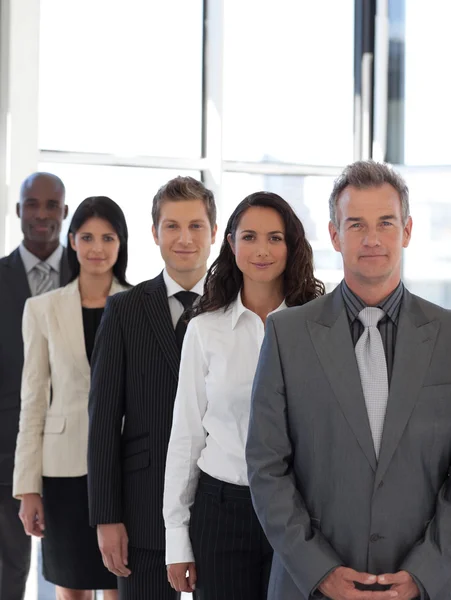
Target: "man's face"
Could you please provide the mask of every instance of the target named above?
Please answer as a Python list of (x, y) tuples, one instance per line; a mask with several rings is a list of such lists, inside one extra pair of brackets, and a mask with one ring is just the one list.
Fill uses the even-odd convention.
[(401, 202), (398, 192), (390, 184), (364, 189), (359, 189), (349, 186), (343, 192), (337, 201), (337, 215), (338, 229), (332, 222), (328, 225), (334, 249), (342, 254), (346, 281), (368, 284), (384, 283), (393, 278), (394, 285), (400, 280), (402, 249), (408, 246), (411, 237), (412, 221), (410, 216), (404, 225), (402, 221)]
[(158, 227), (153, 226), (152, 230), (155, 242), (160, 247), (160, 251), (169, 273), (186, 273), (204, 270), (210, 253), (211, 245), (215, 240), (217, 227), (211, 228), (205, 205), (201, 199), (197, 200), (164, 201), (161, 206)]
[(64, 201), (64, 192), (56, 182), (49, 178), (45, 177), (36, 177), (32, 182), (30, 186), (25, 189), (22, 197), (16, 208), (17, 214), (21, 220), (21, 225), (25, 240), (35, 243), (47, 244), (59, 240), (62, 224), (67, 215), (67, 208)]

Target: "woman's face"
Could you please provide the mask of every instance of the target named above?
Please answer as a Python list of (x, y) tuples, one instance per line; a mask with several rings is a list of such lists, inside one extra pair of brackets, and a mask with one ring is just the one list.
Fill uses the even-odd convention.
[(234, 240), (229, 233), (228, 240), (236, 259), (236, 263), (243, 275), (244, 282), (248, 280), (257, 283), (275, 283), (280, 281), (286, 268), (287, 256), (287, 247), (285, 239), (285, 227), (281, 215), (274, 209), (266, 207), (250, 207), (243, 214), (238, 225)]
[(87, 220), (75, 234), (70, 233), (70, 241), (72, 249), (76, 252), (80, 267), (80, 271), (90, 275), (99, 276), (111, 271), (117, 260), (120, 247), (119, 237), (111, 224), (107, 221), (98, 217), (94, 217)]

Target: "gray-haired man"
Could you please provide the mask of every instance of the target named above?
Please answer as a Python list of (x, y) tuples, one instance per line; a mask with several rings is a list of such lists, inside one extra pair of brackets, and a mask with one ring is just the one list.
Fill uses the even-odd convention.
[(337, 600), (407, 600), (421, 595), (436, 600), (451, 599), (451, 489), (449, 478), (451, 452), (451, 313), (409, 293), (401, 283), (401, 254), (410, 241), (412, 222), (409, 214), (408, 191), (403, 179), (387, 166), (369, 161), (350, 164), (336, 182), (330, 201), (330, 234), (334, 249), (343, 255), (344, 280), (335, 291), (304, 306), (286, 310), (269, 318), (255, 382), (247, 452), (251, 490), (259, 518), (275, 552), (269, 600), (299, 600), (322, 595)]

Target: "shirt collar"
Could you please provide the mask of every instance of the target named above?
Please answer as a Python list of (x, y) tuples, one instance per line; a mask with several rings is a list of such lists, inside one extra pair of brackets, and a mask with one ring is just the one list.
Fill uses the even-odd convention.
[(42, 261), (28, 250), (22, 241), (19, 247), (20, 255), (24, 264), (25, 270), (28, 275), (40, 262), (44, 262), (48, 264), (55, 272), (60, 273), (60, 266), (63, 253), (63, 246), (59, 245), (55, 251), (44, 261)]
[[(241, 297), (241, 292), (240, 292), (231, 306), (232, 314), (232, 330), (235, 328), (241, 316), (246, 312), (255, 314), (243, 305)], [(272, 314), (279, 311), (284, 309), (287, 307), (284, 299), (279, 307), (270, 313), (268, 314)]]
[[(393, 323), (397, 325), (404, 291), (404, 287), (402, 282), (400, 282), (393, 292), (378, 304), (377, 307), (383, 310)], [(351, 323), (357, 319), (360, 311), (367, 307), (367, 304), (351, 290), (344, 279), (341, 284), (341, 289), (343, 298), (349, 319)]]
[[(167, 297), (169, 298), (173, 296), (177, 293), (183, 291), (187, 291), (174, 280), (168, 273), (166, 267), (163, 271), (163, 275), (164, 281), (167, 291)], [(204, 292), (204, 288), (205, 276), (202, 277), (190, 291), (196, 293), (201, 296)]]

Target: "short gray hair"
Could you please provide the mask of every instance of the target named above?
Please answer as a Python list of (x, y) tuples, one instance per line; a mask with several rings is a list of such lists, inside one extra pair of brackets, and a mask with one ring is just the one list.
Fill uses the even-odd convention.
[(337, 203), (340, 196), (347, 186), (351, 186), (358, 189), (365, 189), (375, 187), (380, 187), (385, 183), (389, 184), (398, 192), (400, 199), (403, 225), (405, 224), (410, 214), (409, 199), (409, 191), (405, 181), (392, 167), (385, 163), (381, 163), (370, 160), (358, 161), (347, 166), (339, 177), (335, 180), (334, 185), (329, 201), (330, 219), (337, 229), (339, 225), (337, 219)]

